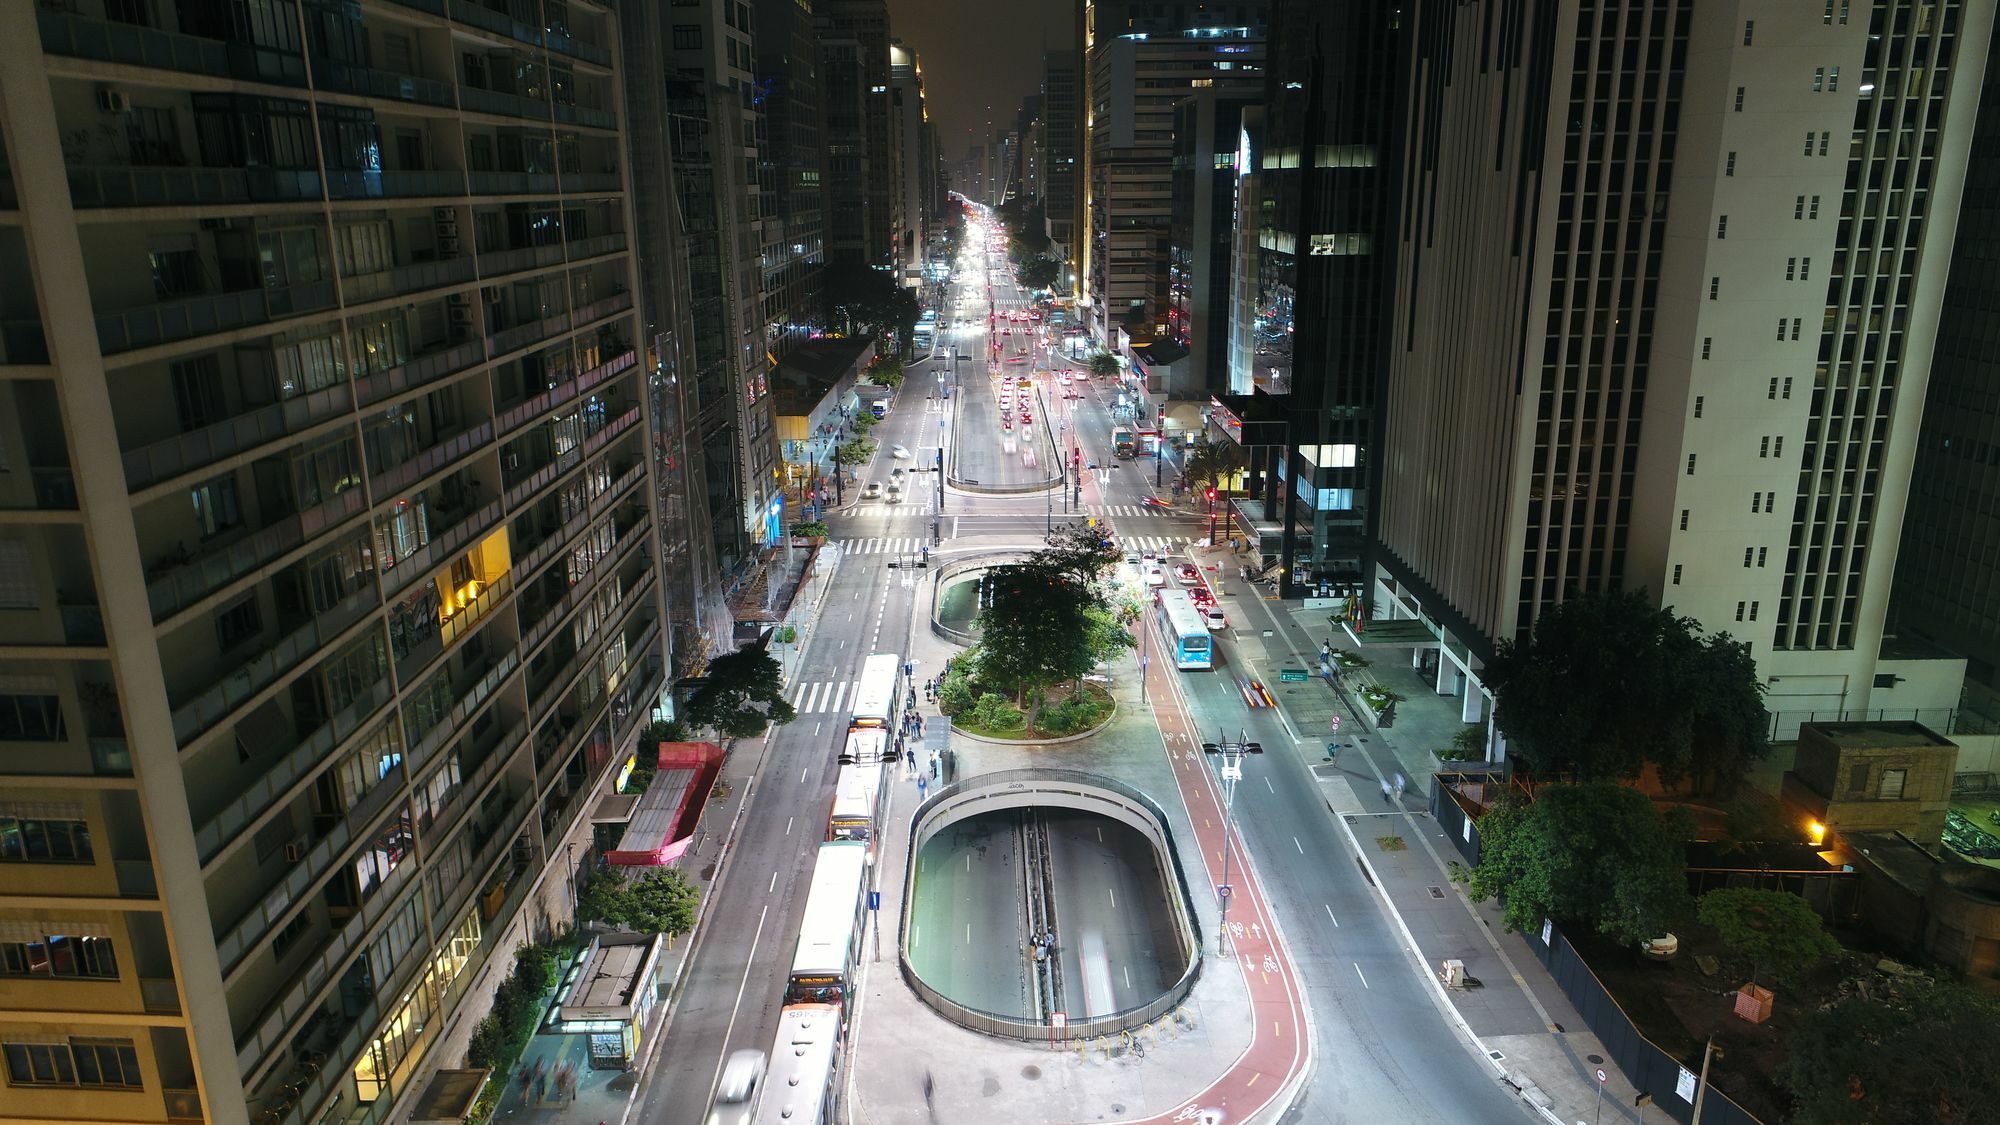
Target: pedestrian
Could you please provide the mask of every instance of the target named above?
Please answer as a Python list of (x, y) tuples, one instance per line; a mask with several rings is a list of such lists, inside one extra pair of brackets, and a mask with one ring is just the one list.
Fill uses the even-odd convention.
[(545, 1099), (547, 1084), (547, 1078), (545, 1074), (538, 1073), (535, 1084), (535, 1099), (538, 1104)]
[(904, 751), (905, 755), (906, 765), (913, 770), (915, 766), (914, 750), (913, 748), (906, 747)]
[(934, 754), (931, 759), (931, 775), (934, 780), (939, 780), (941, 772), (941, 760), (939, 756)]
[(1381, 782), (1381, 794), (1386, 804), (1391, 801), (1391, 786), (1389, 781), (1385, 779)]
[(1399, 802), (1405, 791), (1407, 784), (1407, 780), (1402, 772), (1398, 771), (1395, 776), (1394, 783), (1394, 791), (1395, 797)]

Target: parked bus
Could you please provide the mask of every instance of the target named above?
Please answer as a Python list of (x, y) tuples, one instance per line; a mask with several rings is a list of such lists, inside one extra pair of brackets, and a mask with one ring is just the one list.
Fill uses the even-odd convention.
[(842, 1060), (839, 1008), (824, 1004), (800, 1004), (783, 1007), (762, 1087), (762, 1095), (755, 1119), (756, 1125), (830, 1125), (835, 1119), (835, 1097)]
[(1204, 670), (1213, 668), (1212, 639), (1203, 616), (1193, 604), (1188, 592), (1177, 589), (1161, 589), (1155, 598), (1154, 622), (1165, 653), (1171, 657), (1176, 667), (1185, 670)]
[(890, 753), (888, 730), (879, 728), (852, 730), (847, 733), (838, 761), (840, 765), (876, 763), (888, 760)]
[(1115, 454), (1120, 459), (1133, 459), (1136, 454), (1136, 445), (1132, 430), (1125, 427), (1114, 427), (1112, 431), (1112, 442)]
[(825, 842), (819, 849), (784, 999), (785, 1004), (843, 1004), (856, 966), (865, 904), (864, 886), (868, 845), (862, 842)]
[(878, 818), (884, 766), (878, 763), (844, 765), (839, 769), (825, 839), (829, 841), (870, 841)]
[(855, 694), (850, 722), (850, 730), (877, 728), (890, 730), (901, 714), (902, 661), (899, 655), (879, 653), (867, 657)]

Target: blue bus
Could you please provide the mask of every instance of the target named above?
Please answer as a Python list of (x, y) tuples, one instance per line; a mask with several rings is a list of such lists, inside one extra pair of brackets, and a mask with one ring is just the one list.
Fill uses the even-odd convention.
[(1206, 670), (1213, 668), (1212, 639), (1202, 615), (1192, 603), (1190, 596), (1185, 590), (1163, 588), (1156, 596), (1154, 623), (1163, 647), (1161, 651), (1171, 657), (1176, 667), (1185, 670)]

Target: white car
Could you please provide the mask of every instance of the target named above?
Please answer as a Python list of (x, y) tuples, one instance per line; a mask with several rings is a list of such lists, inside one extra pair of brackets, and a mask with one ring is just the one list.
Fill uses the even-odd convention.
[(745, 1049), (734, 1052), (725, 1064), (717, 1086), (708, 1120), (709, 1125), (748, 1125), (757, 1109), (761, 1085), (766, 1072), (766, 1057), (762, 1051)]
[(1162, 567), (1156, 564), (1152, 564), (1145, 567), (1144, 572), (1144, 581), (1147, 586), (1156, 589), (1167, 585), (1167, 578)]
[(1228, 624), (1225, 614), (1218, 608), (1207, 608), (1202, 610), (1206, 626), (1211, 632), (1226, 629)]
[(892, 447), (892, 456), (896, 459), (909, 459), (913, 456), (911, 452), (905, 445), (897, 444)]
[(883, 493), (883, 486), (881, 482), (870, 482), (863, 491), (863, 499), (876, 499), (881, 497)]

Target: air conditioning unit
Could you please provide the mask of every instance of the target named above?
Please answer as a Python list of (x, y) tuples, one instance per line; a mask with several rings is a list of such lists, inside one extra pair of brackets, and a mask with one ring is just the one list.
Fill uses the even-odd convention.
[(449, 307), (449, 321), (452, 325), (469, 326), (472, 322), (472, 309), (468, 306), (455, 305)]
[(458, 224), (454, 221), (437, 221), (435, 225), (435, 232), (439, 238), (455, 238), (459, 235)]
[(456, 220), (458, 210), (454, 207), (434, 207), (433, 212), (434, 222), (452, 222)]
[(460, 253), (461, 246), (460, 239), (455, 236), (439, 236), (438, 241), (438, 254), (448, 257), (454, 257)]
[(130, 95), (117, 89), (101, 87), (97, 91), (97, 99), (100, 110), (107, 113), (126, 113), (132, 110)]
[(304, 862), (310, 847), (308, 840), (303, 836), (286, 843), (284, 850), (286, 862), (294, 864)]

